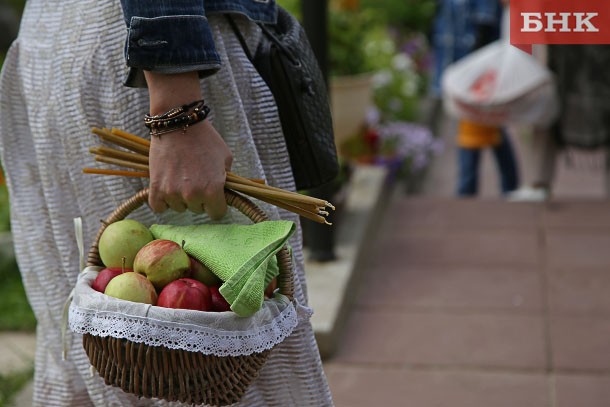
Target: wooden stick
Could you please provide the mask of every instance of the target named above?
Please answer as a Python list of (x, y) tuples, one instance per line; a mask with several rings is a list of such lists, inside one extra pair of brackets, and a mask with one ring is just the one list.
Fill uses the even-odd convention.
[[(104, 146), (99, 146), (89, 148), (90, 153), (100, 156), (104, 156), (126, 161), (135, 164), (143, 164), (147, 166), (149, 162), (148, 156), (142, 154), (120, 150)], [(240, 177), (238, 179), (248, 181), (252, 185), (260, 186), (266, 184), (264, 179), (253, 179)], [(148, 167), (129, 167), (143, 170), (144, 171), (148, 171)], [(121, 163), (117, 165), (130, 166), (126, 163)], [(229, 172), (228, 175), (235, 175)], [(101, 160), (97, 161), (106, 162)]]
[[(279, 202), (283, 202), (287, 205), (299, 208), (310, 213), (319, 215), (329, 214), (323, 210), (324, 208), (319, 206), (308, 203), (293, 202), (289, 202), (285, 200), (272, 198), (267, 195), (264, 191), (255, 193), (251, 191), (248, 195), (256, 198), (274, 204), (270, 201)], [(235, 188), (235, 190), (240, 192), (245, 193), (241, 188)]]
[(276, 200), (268, 198), (264, 199), (258, 198), (270, 204), (287, 210), (309, 219), (318, 223), (323, 223), (328, 225), (332, 225), (332, 223), (328, 222), (324, 217), (316, 213), (313, 213), (302, 208), (301, 207), (292, 205), (283, 201)]
[[(268, 185), (263, 180), (245, 178), (227, 171), (227, 178), (226, 187), (252, 196), (256, 198), (299, 214), (321, 223), (329, 223), (320, 215), (329, 215), (323, 208), (328, 207), (334, 210), (334, 206), (328, 202), (317, 198), (285, 190)], [(103, 139), (133, 151), (132, 153), (101, 146), (96, 149), (92, 148), (90, 152), (96, 154), (96, 161), (142, 170), (143, 172), (109, 170), (85, 169), (88, 173), (148, 177), (148, 157), (150, 146), (149, 140), (116, 128), (111, 130), (105, 129), (93, 128), (92, 132)]]
[(124, 160), (129, 161), (136, 163), (148, 165), (149, 161), (148, 157), (144, 155), (136, 153), (124, 151), (104, 146), (100, 146), (96, 147), (92, 147), (89, 149), (90, 153)]
[(322, 214), (316, 209), (312, 211), (295, 204), (280, 200), (273, 199), (266, 196), (260, 196), (256, 194), (252, 194), (251, 197), (255, 198), (268, 203), (275, 206), (282, 208), (319, 223), (323, 223), (330, 224), (330, 223), (326, 221)]
[[(305, 208), (298, 204), (291, 202), (287, 202), (283, 200), (278, 200), (270, 198), (265, 195), (261, 195), (253, 193), (250, 193), (249, 196), (268, 203), (275, 206), (282, 208), (319, 223), (324, 223), (330, 225), (332, 224), (323, 217), (328, 215), (329, 213), (325, 211), (321, 210), (317, 207), (313, 208), (313, 211), (309, 208)], [(236, 188), (234, 190), (238, 192), (243, 192)]]
[[(278, 191), (267, 189), (263, 192), (272, 199), (287, 200), (291, 202), (306, 203), (315, 204), (315, 205), (324, 207), (330, 205), (325, 201), (317, 198), (311, 197), (296, 193), (282, 190)], [(255, 187), (248, 185), (243, 184), (239, 184), (229, 181), (225, 183), (231, 187), (231, 188), (236, 186), (246, 193), (255, 193), (261, 189), (260, 187)]]
[(109, 157), (98, 155), (96, 155), (95, 158), (96, 161), (125, 167), (147, 172), (149, 168), (148, 165), (136, 163), (120, 159)]
[(285, 190), (275, 187), (266, 184), (258, 186), (253, 184), (252, 180), (240, 176), (229, 172), (227, 174), (227, 179), (232, 182), (236, 182), (241, 183), (245, 185), (249, 185), (253, 187), (258, 187), (262, 189), (295, 195), (299, 197), (303, 202), (307, 201), (313, 205), (327, 207), (332, 208), (330, 209), (335, 210), (334, 206), (328, 202), (317, 198), (295, 192)]
[(97, 135), (101, 138), (105, 140), (113, 143), (137, 153), (148, 155), (149, 149), (141, 144), (125, 139), (119, 136), (115, 135), (111, 133), (106, 129), (93, 128), (92, 132)]
[[(308, 203), (313, 202), (309, 199), (303, 198), (303, 195), (292, 193), (285, 191), (282, 192), (270, 190), (265, 190), (263, 193), (273, 199), (286, 200), (293, 202), (304, 203)], [(227, 181), (225, 184), (232, 189), (236, 188), (248, 194), (260, 192), (260, 188), (238, 183)], [(324, 206), (325, 202), (316, 198), (316, 203), (320, 206)]]
[(149, 174), (146, 172), (127, 171), (121, 170), (102, 169), (94, 168), (83, 168), (83, 173), (90, 174), (110, 175), (121, 176), (131, 177), (148, 178)]
[[(131, 141), (146, 147), (150, 148), (150, 141), (146, 139), (128, 132), (122, 130), (117, 128), (112, 128), (110, 134), (117, 136), (126, 140)], [(234, 176), (241, 180), (248, 181), (259, 184), (268, 186), (271, 189), (278, 191), (286, 192), (287, 191), (278, 188), (272, 187), (267, 185), (264, 180), (260, 179), (250, 179), (239, 176), (228, 171), (228, 175)]]
[(146, 139), (136, 135), (127, 132), (116, 128), (112, 128), (111, 133), (118, 136), (137, 143), (147, 147), (150, 147), (150, 141)]

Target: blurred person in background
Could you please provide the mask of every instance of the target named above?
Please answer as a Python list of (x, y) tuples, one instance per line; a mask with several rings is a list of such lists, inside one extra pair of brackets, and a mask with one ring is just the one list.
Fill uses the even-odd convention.
[[(441, 117), (441, 78), (447, 66), (476, 50), (500, 38), (500, 26), (503, 11), (501, 2), (494, 0), (438, 0), (437, 13), (434, 23), (432, 41), (433, 45), (434, 65), (432, 88), (433, 96), (436, 100), (432, 113), (431, 128), (437, 134)], [(500, 178), (501, 193), (505, 195), (518, 188), (519, 180), (516, 160), (510, 138), (505, 130), (494, 126), (489, 126), (469, 121), (461, 121), (458, 125), (458, 176), (457, 195), (462, 197), (475, 196), (478, 192), (479, 167), (482, 150), (492, 147)]]
[[(571, 149), (585, 151), (592, 151), (610, 148), (610, 75), (606, 72), (610, 62), (610, 45), (535, 45), (533, 54), (542, 64), (546, 64), (555, 75), (558, 93), (560, 112), (556, 121), (548, 127), (536, 127), (531, 130), (531, 140), (523, 146), (528, 150), (533, 172), (528, 185), (508, 195), (510, 201), (545, 201), (550, 199), (556, 172), (557, 159), (561, 152)], [(610, 168), (610, 159), (606, 154), (606, 191), (610, 193), (610, 178), (607, 173)]]

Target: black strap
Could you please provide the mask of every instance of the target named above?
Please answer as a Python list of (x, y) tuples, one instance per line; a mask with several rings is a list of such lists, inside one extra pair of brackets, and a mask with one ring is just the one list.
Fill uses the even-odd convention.
[[(257, 23), (261, 29), (264, 35), (265, 35), (289, 58), (290, 62), (294, 65), (298, 65), (300, 64), (298, 60), (291, 52), (278, 38), (276, 34), (271, 31), (269, 27), (261, 23)], [(253, 57), (247, 45), (247, 43), (243, 35), (232, 16), (228, 14), (225, 14), (225, 17), (233, 30), (236, 36), (240, 42), (244, 51), (246, 55), (250, 61), (254, 61)]]
[(228, 22), (233, 30), (241, 45), (246, 55), (250, 61), (254, 61), (251, 53), (248, 47), (244, 37), (236, 23), (231, 15), (225, 14), (225, 16)]

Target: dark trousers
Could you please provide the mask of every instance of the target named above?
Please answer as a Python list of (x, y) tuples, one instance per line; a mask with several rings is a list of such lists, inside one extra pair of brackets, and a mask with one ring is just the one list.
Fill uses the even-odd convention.
[[(492, 148), (496, 163), (500, 180), (500, 191), (504, 195), (518, 188), (519, 182), (519, 178), (516, 161), (511, 142), (504, 130), (502, 130), (501, 140), (500, 144)], [(458, 148), (458, 162), (459, 166), (458, 181), (458, 188), (457, 192), (458, 196), (472, 196), (477, 195), (478, 189), (479, 171), (482, 149), (476, 149)]]

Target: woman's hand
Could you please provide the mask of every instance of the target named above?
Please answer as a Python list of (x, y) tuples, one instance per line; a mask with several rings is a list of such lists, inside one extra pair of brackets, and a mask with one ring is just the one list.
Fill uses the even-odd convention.
[[(207, 119), (202, 122), (189, 126), (185, 133), (181, 130), (152, 137), (149, 158), (150, 183), (149, 206), (156, 212), (161, 212), (169, 208), (181, 212), (187, 209), (199, 213), (205, 210), (212, 219), (219, 219), (225, 214), (227, 207), (224, 195), (224, 185), (226, 177), (226, 171), (230, 170), (232, 162), (232, 153), (212, 124)], [(150, 113), (154, 115), (163, 113), (174, 107), (202, 99), (197, 74), (191, 73), (166, 75), (150, 72), (145, 72), (150, 94)]]

